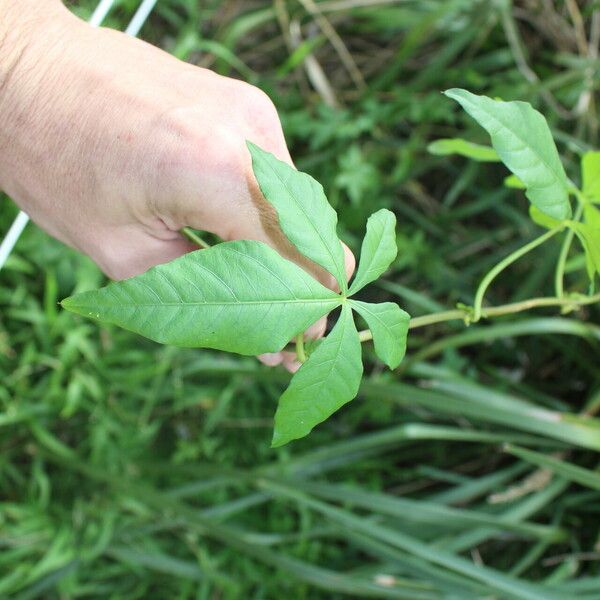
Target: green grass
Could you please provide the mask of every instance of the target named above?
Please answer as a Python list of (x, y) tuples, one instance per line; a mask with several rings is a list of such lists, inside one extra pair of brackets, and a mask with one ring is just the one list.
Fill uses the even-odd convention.
[[(414, 330), (404, 368), (391, 375), (371, 360), (359, 397), (306, 439), (277, 450), (269, 449), (274, 408), (288, 375), (250, 360), (211, 352), (161, 347), (123, 331), (97, 326), (61, 311), (57, 302), (69, 294), (99, 285), (103, 279), (95, 266), (30, 225), (0, 278), (0, 598), (61, 600), (74, 598), (147, 599), (404, 598), (408, 600), (491, 598), (600, 600), (599, 475), (600, 341), (598, 306), (584, 307), (576, 316), (546, 309), (466, 327), (459, 321)], [(514, 18), (488, 2), (443, 1), (391, 3), (335, 10), (336, 2), (323, 3), (328, 18), (352, 54), (368, 86), (362, 90), (300, 3), (162, 0), (142, 35), (181, 57), (260, 85), (276, 99), (296, 163), (322, 181), (341, 217), (345, 240), (356, 250), (367, 215), (384, 206), (398, 215), (398, 259), (370, 300), (396, 300), (415, 316), (469, 302), (480, 278), (493, 264), (536, 234), (522, 193), (500, 186), (506, 173), (500, 166), (432, 156), (425, 149), (431, 140), (458, 135), (483, 143), (486, 137), (439, 91), (461, 86), (482, 94), (528, 100), (548, 116), (573, 180), (579, 151), (599, 145), (594, 109), (566, 121), (548, 101), (570, 107), (577, 102), (588, 68), (597, 73), (598, 61), (579, 56), (567, 7), (555, 2), (563, 26), (555, 30), (546, 12), (514, 13), (527, 57), (541, 81), (529, 83), (515, 65), (518, 49), (507, 41)], [(489, 303), (499, 304), (552, 293), (553, 268), (561, 245), (552, 243), (504, 272), (489, 291)], [(340, 107), (330, 108), (308, 82), (302, 62), (311, 50), (324, 69)], [(287, 46), (274, 6), (283, 7), (279, 20), (297, 20), (313, 38), (293, 52)], [(575, 250), (570, 258), (566, 288), (586, 290), (584, 267)], [(112, 14), (110, 25), (122, 26), (137, 4), (127, 0)], [(9, 201), (0, 202), (0, 230), (5, 231), (16, 210)], [(93, 2), (85, 0), (77, 10), (87, 15)], [(582, 17), (590, 27), (590, 8)]]

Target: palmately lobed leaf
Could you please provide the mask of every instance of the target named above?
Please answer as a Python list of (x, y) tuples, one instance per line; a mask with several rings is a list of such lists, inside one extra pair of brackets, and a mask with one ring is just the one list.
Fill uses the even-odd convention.
[(360, 339), (348, 304), (344, 304), (338, 321), (332, 330), (294, 375), (289, 386), (280, 398), (275, 417), (275, 425), (272, 446), (276, 447), (305, 436), (318, 424), (325, 420), (346, 403), (352, 400), (358, 392), (363, 370)]
[(187, 347), (204, 347), (250, 355), (279, 351), (297, 334), (341, 304), (341, 298), (321, 284), (295, 264), (283, 258), (269, 246), (257, 241), (233, 241), (190, 253), (168, 263), (159, 265), (136, 277), (111, 284), (99, 290), (87, 292), (62, 300), (63, 308), (96, 320), (117, 325), (161, 343)]
[(404, 311), (395, 303), (388, 302), (373, 304), (350, 299), (348, 304), (365, 319), (372, 335), (376, 354), (390, 369), (395, 369), (401, 362), (406, 352), (407, 338), (410, 320), (410, 315)]
[(341, 290), (347, 291), (347, 282), (345, 270), (345, 255), (336, 231), (337, 225), (337, 214), (327, 200), (321, 184), (307, 174), (301, 172), (250, 142), (246, 142), (252, 157), (253, 171), (262, 193), (270, 204), (275, 208), (282, 231), (298, 250), (302, 254), (325, 269), (335, 277)]
[(485, 96), (479, 96), (462, 89), (450, 89), (443, 93), (459, 103), (490, 135), (493, 146), (503, 162), (526, 186), (526, 195), (533, 205), (545, 214), (560, 221), (571, 217), (571, 207), (569, 201), (569, 191), (570, 185), (545, 118), (528, 103), (516, 101), (508, 102), (493, 100)]
[(349, 295), (353, 295), (365, 286), (379, 278), (389, 267), (396, 257), (397, 249), (395, 233), (396, 217), (392, 212), (386, 209), (381, 209), (370, 216), (367, 222), (366, 233), (362, 243), (358, 268), (349, 291)]

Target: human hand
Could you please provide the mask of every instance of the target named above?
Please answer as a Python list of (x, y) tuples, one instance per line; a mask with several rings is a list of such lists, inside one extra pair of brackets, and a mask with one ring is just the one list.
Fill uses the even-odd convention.
[[(35, 18), (28, 21), (11, 46), (11, 61), (0, 84), (0, 185), (40, 226), (55, 237), (90, 256), (113, 279), (133, 276), (195, 248), (178, 233), (185, 226), (212, 232), (224, 240), (247, 239), (263, 241), (308, 270), (324, 284), (335, 288), (333, 277), (300, 255), (281, 232), (275, 214), (258, 189), (245, 143), (247, 139), (291, 163), (275, 106), (263, 92), (252, 86), (185, 63), (152, 46), (111, 30), (91, 28), (71, 15), (60, 3), (47, 0), (41, 9), (36, 1)], [(291, 370), (297, 368), (292, 352), (263, 356), (265, 364), (283, 364)], [(10, 13), (11, 0), (0, 1), (0, 10), (7, 12), (13, 31), (20, 28), (14, 11), (23, 11), (23, 2)], [(322, 334), (326, 324), (323, 319), (309, 330), (310, 337)], [(348, 277), (354, 269), (354, 258), (346, 247)]]

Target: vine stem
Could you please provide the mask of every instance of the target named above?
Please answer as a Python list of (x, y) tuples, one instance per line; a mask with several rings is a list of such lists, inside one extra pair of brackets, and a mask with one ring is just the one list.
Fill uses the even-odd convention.
[[(570, 228), (569, 229), (562, 244), (556, 268), (555, 277), (555, 293), (558, 298), (564, 297), (564, 275), (568, 256), (574, 237), (575, 233), (574, 229)], [(580, 221), (584, 204), (580, 201), (574, 216), (574, 221)]]
[(487, 273), (479, 285), (476, 292), (473, 309), (472, 322), (478, 322), (482, 315), (482, 306), (485, 293), (492, 282), (504, 269), (529, 252), (542, 244), (565, 228), (563, 223), (540, 236), (524, 246), (512, 253), (501, 261)]
[(196, 244), (201, 248), (206, 249), (210, 248), (210, 245), (193, 231), (190, 227), (184, 227), (179, 231), (186, 237), (191, 241)]
[[(595, 303), (600, 301), (600, 293), (590, 296), (574, 297), (570, 298), (546, 297), (533, 298), (528, 300), (482, 309), (482, 317), (487, 318), (513, 314), (537, 308), (544, 307), (561, 306), (574, 308)], [(467, 307), (463, 309), (457, 309), (434, 313), (418, 317), (412, 318), (409, 325), (409, 329), (414, 329), (437, 323), (455, 320), (469, 321), (470, 314), (472, 309)], [(359, 332), (360, 342), (365, 342), (372, 339), (372, 335), (370, 330), (364, 330)]]

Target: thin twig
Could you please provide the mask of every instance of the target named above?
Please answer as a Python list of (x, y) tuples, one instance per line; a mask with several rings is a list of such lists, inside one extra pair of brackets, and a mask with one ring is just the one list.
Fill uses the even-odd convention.
[(575, 30), (575, 37), (578, 49), (581, 56), (585, 56), (589, 53), (587, 37), (586, 36), (585, 28), (582, 16), (577, 4), (574, 0), (565, 0), (565, 3)]
[(504, 32), (518, 69), (526, 80), (533, 85), (539, 86), (539, 94), (552, 110), (558, 114), (560, 118), (567, 120), (572, 120), (581, 116), (587, 107), (587, 101), (584, 101), (587, 90), (587, 86), (583, 91), (574, 108), (569, 110), (562, 106), (548, 90), (540, 86), (540, 80), (538, 76), (528, 64), (523, 45), (513, 16), (509, 8), (501, 9), (501, 20)]
[(379, 5), (385, 5), (406, 3), (408, 0), (332, 0), (332, 1), (319, 2), (319, 9), (323, 12), (332, 12), (349, 10), (355, 8), (362, 8), (371, 7)]
[(318, 5), (312, 0), (298, 0), (305, 9), (314, 19), (323, 33), (327, 37), (339, 56), (342, 62), (349, 73), (356, 86), (359, 90), (364, 91), (367, 87), (363, 76), (354, 59), (342, 39), (326, 17), (322, 13)]
[[(340, 105), (333, 87), (327, 78), (319, 62), (313, 54), (309, 53), (304, 59), (304, 67), (310, 82), (321, 98), (326, 105), (332, 108), (338, 108)], [(295, 19), (290, 22), (290, 38), (295, 48), (302, 44), (302, 35), (300, 23)]]

